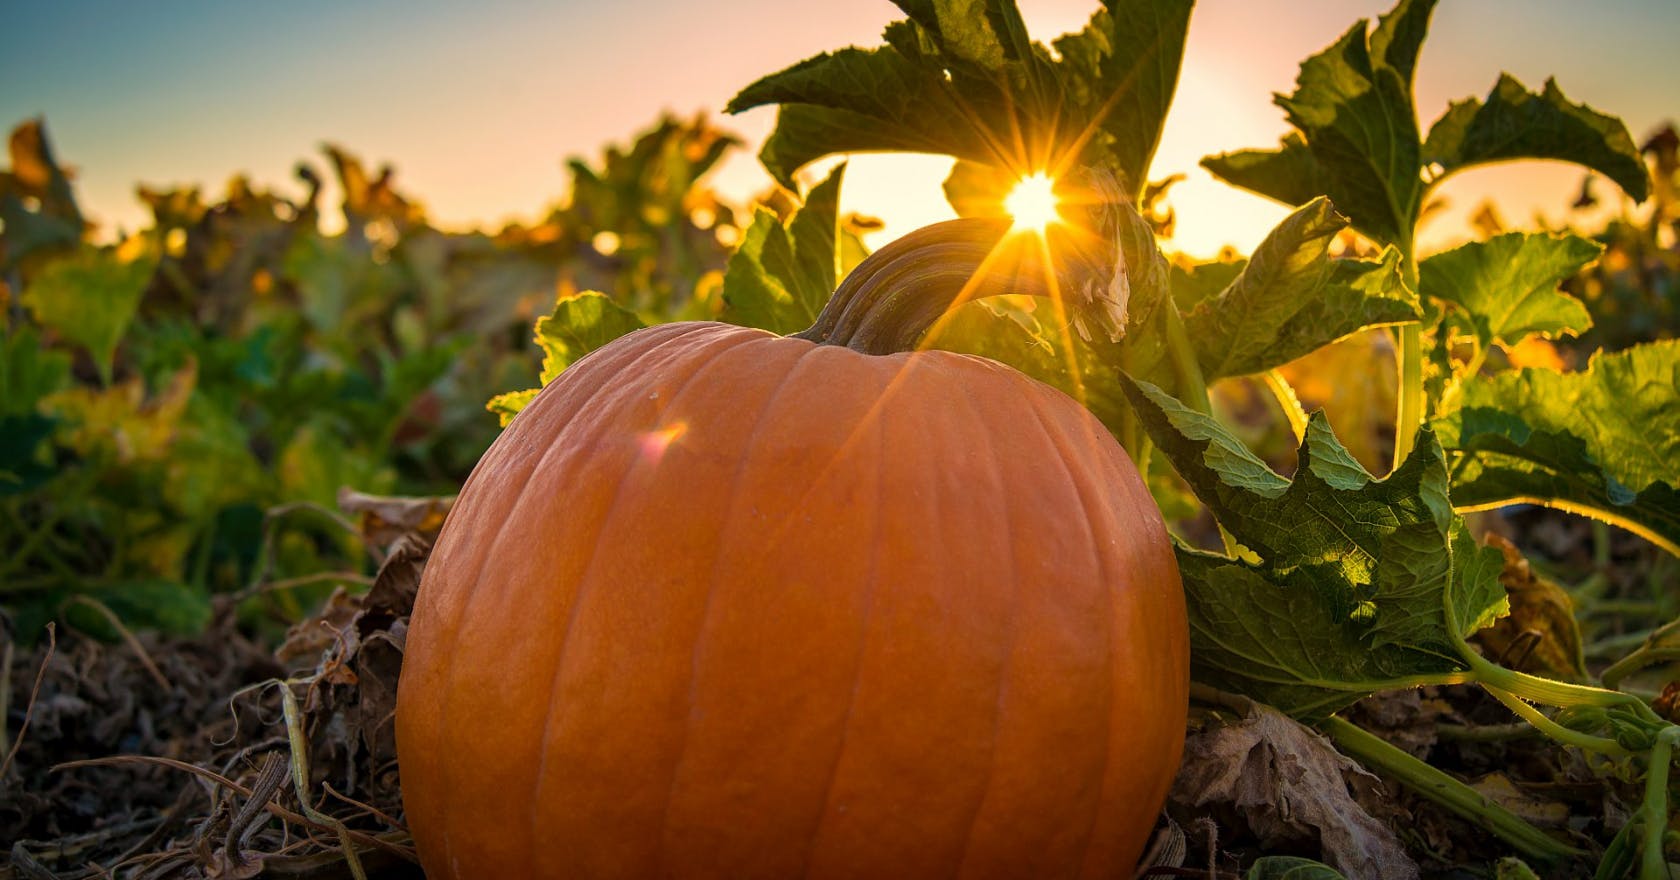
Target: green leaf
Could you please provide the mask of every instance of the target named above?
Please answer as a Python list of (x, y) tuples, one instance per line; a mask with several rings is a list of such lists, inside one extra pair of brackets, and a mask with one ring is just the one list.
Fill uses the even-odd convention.
[(486, 410), (497, 415), (500, 427), (506, 427), (518, 413), (524, 409), (540, 391), (540, 387), (504, 393), (492, 397), (486, 404)]
[(1241, 150), (1203, 158), (1199, 164), (1213, 175), (1233, 185), (1267, 197), (1286, 205), (1301, 205), (1322, 194), (1330, 191), (1331, 185), (1324, 170), (1299, 134), (1292, 132), (1283, 138), (1278, 150)]
[(1058, 58), (1030, 40), (1013, 0), (906, 0), (899, 4), (912, 19), (888, 26), (883, 48), (849, 48), (816, 56), (748, 86), (728, 106), (729, 113), (767, 104), (781, 104), (776, 128), (759, 155), (774, 177), (790, 187), (796, 169), (829, 154), (865, 151), (908, 151), (944, 154), (1021, 174), (1083, 162), (1109, 168), (1123, 176), (1128, 191), (1141, 190), (1176, 86), (1191, 5), (1187, 0), (1108, 0), (1082, 31), (1055, 40)]
[(545, 353), (540, 381), (545, 385), (552, 381), (567, 367), (589, 353), (646, 325), (636, 314), (620, 306), (602, 293), (591, 291), (561, 298), (550, 315), (538, 319), (535, 324), (535, 339)]
[[(887, 36), (892, 45), (870, 50), (853, 47), (819, 55), (749, 85), (730, 102), (726, 112), (735, 113), (766, 104), (781, 104), (776, 127), (759, 154), (764, 164), (782, 185), (795, 190), (794, 171), (827, 155), (850, 152), (903, 151), (946, 154), (988, 162), (996, 159), (986, 117), (998, 104), (995, 89), (962, 96), (979, 102), (966, 108), (949, 83), (938, 52), (918, 26), (903, 21), (890, 27)], [(919, 44), (928, 54), (905, 55), (899, 47)]]
[(1518, 857), (1508, 856), (1499, 859), (1495, 864), (1495, 880), (1539, 880), (1539, 875)]
[(1380, 261), (1334, 260), (1329, 257), (1330, 244), (1347, 223), (1322, 196), (1292, 213), (1263, 241), (1242, 271), (1214, 298), (1200, 302), (1184, 321), (1206, 379), (1251, 374), (1274, 368), (1363, 328), (1417, 320), (1421, 315), (1402, 279), (1398, 251), (1387, 250)]
[(1455, 504), (1472, 510), (1518, 503), (1537, 503), (1600, 518), (1634, 531), (1680, 556), (1680, 340), (1665, 340), (1593, 357), (1585, 371), (1565, 373), (1534, 367), (1467, 382), (1460, 406), (1435, 421), (1436, 430), (1452, 456)]
[(31, 281), (23, 293), (22, 301), (38, 322), (88, 351), (106, 381), (110, 380), (114, 352), (136, 311), (142, 295), (156, 266), (156, 259), (147, 257), (125, 260), (113, 250), (97, 250), (88, 248), (71, 257), (52, 262)]
[[(252, 454), (248, 429), (235, 415), (215, 405), (204, 394), (194, 394), (189, 399), (179, 427), (172, 439), (166, 464), (167, 478), (161, 495), (180, 515), (198, 522), (221, 507), (244, 499), (261, 498), (272, 483), (270, 473)], [(321, 454), (354, 459), (357, 455), (326, 448)]]
[(1368, 22), (1360, 19), (1336, 43), (1302, 63), (1295, 92), (1275, 99), (1302, 136), (1272, 153), (1251, 151), (1204, 161), (1204, 167), (1233, 183), (1294, 205), (1317, 194), (1327, 194), (1361, 232), (1382, 243), (1409, 243), (1421, 201), (1420, 140), (1411, 92), (1416, 58), (1435, 0), (1403, 0), (1379, 21), (1375, 33), (1368, 34)]
[(1485, 102), (1474, 99), (1453, 103), (1445, 114), (1431, 126), (1423, 151), (1424, 162), (1442, 165), (1442, 176), (1480, 164), (1520, 159), (1548, 159), (1572, 162), (1603, 173), (1639, 202), (1648, 195), (1650, 178), (1637, 148), (1621, 119), (1569, 102), (1553, 80), (1548, 78), (1542, 94), (1534, 94), (1507, 73), (1502, 75)]
[(1054, 46), (1063, 59), (1064, 79), (1080, 110), (1075, 120), (1082, 125), (1096, 123), (1107, 140), (1106, 152), (1114, 158), (1109, 165), (1119, 171), (1128, 192), (1135, 196), (1141, 191), (1177, 86), (1192, 3), (1185, 0), (1107, 0), (1083, 31), (1056, 39)]
[(1190, 607), (1193, 669), (1198, 680), (1257, 698), (1298, 717), (1318, 718), (1380, 689), (1452, 680), (1463, 672), (1462, 637), (1506, 611), (1505, 591), (1498, 582), (1500, 553), (1476, 546), (1447, 501), (1447, 472), (1440, 447), (1426, 430), (1413, 454), (1387, 478), (1376, 480), (1338, 442), (1321, 412), (1313, 415), (1298, 454), (1299, 465), (1293, 481), (1274, 473), (1216, 420), (1192, 410), (1154, 386), (1124, 378), (1125, 392), (1154, 442), (1229, 533), (1259, 557), (1257, 564), (1181, 549), (1179, 555)]
[(1222, 259), (1204, 263), (1185, 265), (1175, 262), (1170, 268), (1170, 284), (1173, 300), (1183, 314), (1188, 315), (1195, 307), (1216, 297), (1241, 275), (1247, 264), (1245, 259)]
[(1290, 856), (1264, 856), (1254, 862), (1244, 876), (1246, 880), (1345, 880), (1343, 875), (1324, 864), (1310, 859)]
[(812, 189), (802, 207), (795, 212), (785, 227), (771, 211), (760, 210), (728, 264), (722, 295), (726, 305), (723, 318), (729, 322), (787, 335), (811, 326), (834, 291), (838, 276), (839, 194), (846, 166), (838, 165), (823, 182)]
[(23, 326), (10, 333), (0, 333), (0, 416), (21, 416), (34, 413), (38, 402), (48, 395), (65, 387), (70, 382), (71, 358), (67, 353), (46, 348), (37, 332), (31, 327)]
[(1583, 303), (1557, 288), (1595, 260), (1604, 249), (1600, 244), (1572, 235), (1509, 233), (1432, 256), (1420, 263), (1420, 291), (1427, 297), (1452, 303), (1465, 311), (1483, 347), (1496, 343), (1510, 347), (1531, 333), (1553, 338), (1564, 333), (1576, 335), (1590, 328), (1593, 322)]
[[(1006, 56), (1005, 48), (989, 18), (997, 5), (996, 0), (931, 0), (931, 30), (941, 47), (954, 56), (987, 69), (996, 69), (1002, 65)], [(921, 12), (920, 21), (927, 27), (930, 23), (927, 13), (906, 7), (905, 11), (914, 18)], [(926, 7), (927, 3), (912, 3), (910, 7)]]
[[(568, 367), (589, 353), (629, 333), (647, 326), (637, 314), (619, 305), (606, 295), (594, 290), (558, 299), (550, 315), (537, 318), (534, 337), (544, 353), (540, 382), (543, 387), (556, 378)], [(537, 396), (541, 387), (499, 394), (487, 402), (486, 409), (498, 416), (500, 425), (504, 427)]]

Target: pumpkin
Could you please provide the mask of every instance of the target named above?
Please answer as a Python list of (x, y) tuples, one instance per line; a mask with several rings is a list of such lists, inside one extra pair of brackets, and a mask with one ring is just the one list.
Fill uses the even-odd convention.
[(705, 321), (641, 329), (588, 355), (544, 389), (483, 457), (458, 498), (425, 570), (407, 639), (396, 721), (406, 817), (430, 878), (1129, 877), (1178, 767), (1187, 705), (1188, 637), (1181, 583), (1162, 518), (1128, 456), (1095, 418), (1064, 394), (991, 360), (939, 351), (905, 351), (963, 290), (992, 283), (970, 277), (1002, 229), (970, 220), (878, 250), (848, 278), (813, 330), (794, 338)]

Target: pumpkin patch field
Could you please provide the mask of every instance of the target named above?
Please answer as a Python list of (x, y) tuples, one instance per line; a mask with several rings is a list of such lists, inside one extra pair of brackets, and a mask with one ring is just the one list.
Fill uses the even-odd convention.
[[(1508, 74), (1436, 114), (1417, 92), (1436, 2), (1404, 0), (1305, 58), (1275, 107), (1279, 140), (1200, 157), (1198, 173), (1282, 207), (1258, 245), (1203, 260), (1174, 246), (1184, 226), (1222, 223), (1174, 203), (1184, 174), (1157, 161), (1199, 10), (1188, 0), (1106, 0), (1069, 34), (1032, 34), (1015, 0), (892, 0), (879, 44), (835, 48), (740, 85), (720, 117), (670, 115), (568, 167), (568, 192), (540, 217), (470, 232), (433, 219), (392, 169), (330, 144), (282, 186), (237, 176), (223, 192), (140, 185), (147, 221), (134, 231), (94, 223), (45, 117), (15, 121), (0, 187), (0, 878), (1500, 878), (1669, 878), (1680, 861), (1680, 139)], [(904, 231), (843, 206), (852, 155), (944, 156), (950, 218)], [(1528, 223), (1509, 223), (1491, 201), (1454, 237), (1430, 232), (1466, 171), (1540, 164), (1580, 175), (1580, 198)], [(763, 171), (756, 196), (725, 194), (717, 172), (733, 160)], [(728, 117), (763, 107), (775, 121), (752, 155)]]

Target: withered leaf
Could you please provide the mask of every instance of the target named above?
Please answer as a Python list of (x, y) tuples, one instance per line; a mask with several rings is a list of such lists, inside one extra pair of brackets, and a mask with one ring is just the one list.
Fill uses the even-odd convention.
[(1490, 533), (1483, 542), (1500, 550), (1504, 557), (1504, 565), (1498, 579), (1508, 592), (1511, 613), (1474, 635), (1489, 657), (1519, 671), (1567, 680), (1582, 680), (1585, 676), (1582, 642), (1572, 597), (1557, 584), (1537, 576), (1516, 546), (1502, 536)]
[(1316, 841), (1322, 848), (1324, 861), (1353, 880), (1364, 878), (1407, 880), (1419, 877), (1419, 869), (1404, 850), (1394, 831), (1373, 817), (1351, 796), (1350, 785), (1377, 787), (1376, 778), (1336, 751), (1325, 738), (1275, 710), (1259, 704), (1242, 719), (1193, 732), (1187, 739), (1183, 762), (1168, 799), (1171, 809), (1197, 815), (1220, 807), (1234, 812), (1267, 850)]
[(421, 497), (380, 496), (363, 493), (347, 487), (341, 487), (338, 497), (339, 508), (348, 514), (357, 515), (362, 537), (370, 547), (385, 550), (406, 534), (416, 533), (429, 540), (435, 539), (454, 500), (454, 496)]

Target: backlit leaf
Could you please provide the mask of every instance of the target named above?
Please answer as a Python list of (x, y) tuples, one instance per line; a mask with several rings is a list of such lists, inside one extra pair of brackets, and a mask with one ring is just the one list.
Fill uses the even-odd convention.
[(1448, 111), (1432, 125), (1423, 149), (1424, 162), (1441, 164), (1444, 175), (1475, 165), (1518, 159), (1548, 159), (1572, 162), (1603, 173), (1639, 202), (1649, 191), (1650, 178), (1636, 146), (1621, 119), (1597, 112), (1583, 104), (1570, 103), (1553, 80), (1548, 79), (1541, 94), (1531, 93), (1512, 76), (1503, 73), (1485, 102), (1471, 98), (1451, 105)]
[(1478, 379), (1465, 384), (1461, 405), (1435, 421), (1436, 429), (1451, 455), (1455, 503), (1465, 508), (1486, 508), (1521, 502), (1544, 504), (1605, 519), (1633, 530), (1680, 556), (1680, 340), (1666, 340), (1593, 357), (1585, 371), (1561, 373), (1545, 368), (1529, 368)]
[(1382, 243), (1409, 244), (1424, 188), (1419, 175), (1421, 145), (1413, 104), (1412, 85), (1417, 55), (1435, 0), (1403, 0), (1381, 19), (1373, 33), (1364, 19), (1354, 24), (1336, 43), (1302, 63), (1295, 92), (1275, 98), (1301, 136), (1287, 140), (1278, 152), (1248, 151), (1204, 160), (1204, 167), (1235, 184), (1294, 205), (1319, 194), (1327, 194), (1361, 232)]
[(828, 154), (865, 151), (907, 151), (943, 154), (1004, 169), (1017, 176), (1075, 160), (1117, 171), (1129, 192), (1140, 190), (1176, 86), (1191, 5), (1187, 0), (1108, 0), (1084, 29), (1055, 40), (1056, 55), (1029, 40), (1014, 0), (906, 0), (899, 4), (911, 18), (888, 26), (883, 48), (849, 48), (816, 56), (748, 86), (727, 107), (731, 113), (766, 104), (781, 104), (776, 128), (759, 155), (772, 174), (790, 188), (795, 170)]
[(1465, 668), (1460, 652), (1463, 636), (1489, 622), (1507, 609), (1498, 552), (1477, 547), (1447, 501), (1447, 472), (1440, 447), (1427, 431), (1403, 465), (1381, 481), (1371, 476), (1338, 442), (1321, 414), (1314, 414), (1298, 453), (1299, 467), (1292, 481), (1273, 472), (1220, 423), (1190, 409), (1152, 385), (1124, 380), (1126, 393), (1153, 440), (1232, 537), (1259, 556), (1258, 564), (1181, 549), (1179, 555), (1191, 611), (1192, 659), (1197, 679), (1221, 688), (1247, 694), (1300, 717), (1320, 717), (1378, 690), (1429, 680), (1448, 680)]
[(535, 337), (545, 354), (541, 376), (544, 385), (556, 378), (563, 370), (590, 352), (645, 326), (641, 319), (603, 294), (592, 291), (559, 299), (551, 314), (538, 319), (535, 325)]
[(806, 200), (785, 225), (770, 211), (761, 209), (729, 262), (723, 283), (724, 319), (740, 325), (759, 328), (785, 335), (810, 327), (835, 289), (838, 273), (839, 191), (846, 167), (842, 164), (809, 193)]
[(1558, 289), (1560, 285), (1596, 259), (1603, 249), (1600, 244), (1572, 235), (1510, 233), (1437, 254), (1420, 263), (1420, 291), (1427, 297), (1452, 303), (1465, 311), (1481, 343), (1513, 346), (1531, 333), (1553, 338), (1563, 334), (1576, 335), (1591, 327), (1592, 321), (1583, 303)]
[(1401, 278), (1398, 253), (1389, 249), (1379, 261), (1330, 259), (1328, 247), (1347, 223), (1324, 198), (1318, 198), (1292, 213), (1262, 242), (1241, 272), (1216, 296), (1203, 300), (1185, 316), (1186, 329), (1207, 379), (1256, 373), (1282, 365), (1362, 328), (1416, 320), (1421, 316)]

